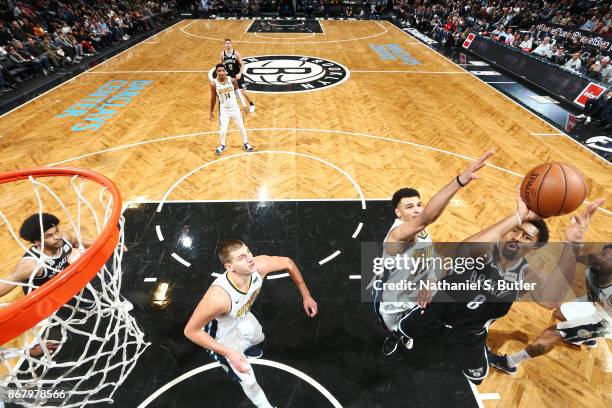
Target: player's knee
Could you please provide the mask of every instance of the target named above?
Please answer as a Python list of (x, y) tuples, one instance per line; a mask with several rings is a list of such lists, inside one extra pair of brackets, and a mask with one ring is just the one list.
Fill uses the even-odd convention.
[(242, 387), (246, 390), (248, 390), (255, 391), (258, 386), (256, 379), (254, 375), (249, 375), (241, 378), (241, 382), (240, 383)]

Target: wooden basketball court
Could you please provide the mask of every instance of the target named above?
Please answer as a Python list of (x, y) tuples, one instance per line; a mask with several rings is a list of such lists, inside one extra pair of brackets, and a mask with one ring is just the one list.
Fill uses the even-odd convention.
[[(536, 116), (387, 21), (320, 21), (324, 33), (246, 33), (252, 20), (184, 20), (0, 118), (1, 171), (37, 166), (63, 165), (87, 168), (104, 174), (117, 183), (125, 201), (200, 200), (349, 199), (387, 199), (401, 186), (417, 187), (425, 201), (489, 147), (498, 148), (478, 182), (458, 194), (440, 220), (429, 229), (436, 241), (462, 240), (515, 209), (515, 190), (525, 172), (540, 163), (554, 161), (571, 164), (581, 170), (589, 185), (588, 201), (602, 196), (607, 199), (587, 233), (587, 241), (609, 241), (612, 228), (610, 185), (612, 181), (610, 167), (606, 162)], [(338, 63), (348, 70), (348, 79), (338, 84), (307, 92), (251, 93), (257, 112), (243, 115), (256, 154), (244, 154), (234, 124), (229, 124), (228, 149), (219, 159), (213, 152), (219, 141), (217, 115), (212, 122), (208, 117), (210, 95), (208, 73), (218, 61), (223, 42), (228, 36), (243, 56), (290, 55), (314, 57)], [(513, 378), (493, 369), (477, 391), (482, 394), (498, 394), (500, 399), (485, 400), (485, 407), (606, 407), (611, 403), (612, 343), (600, 340), (597, 349), (559, 347), (547, 356), (523, 364)], [(550, 324), (552, 313), (534, 304), (516, 304), (509, 314), (491, 327), (489, 344), (505, 353), (518, 351)], [(106, 84), (143, 82), (130, 98), (95, 121), (84, 121), (84, 117), (95, 117), (97, 107), (78, 117), (64, 114), (82, 101)], [(3, 210), (16, 220), (29, 214), (15, 196), (3, 195)], [(371, 45), (399, 46), (412, 60), (384, 60)], [(3, 237), (3, 242), (11, 242), (2, 263), (2, 273), (9, 271), (22, 254), (10, 237)], [(561, 241), (568, 216), (550, 220), (551, 241)], [(163, 196), (180, 179), (197, 168), (202, 168), (183, 180), (167, 197)], [(101, 125), (81, 130), (83, 123)]]

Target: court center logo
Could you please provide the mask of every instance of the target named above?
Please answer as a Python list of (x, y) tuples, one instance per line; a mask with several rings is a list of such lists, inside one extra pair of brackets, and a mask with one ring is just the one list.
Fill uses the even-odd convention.
[(245, 66), (243, 72), (246, 87), (249, 92), (267, 92), (282, 93), (303, 92), (320, 90), (338, 85), (345, 81), (349, 78), (349, 70), (340, 64), (326, 59), (306, 56), (282, 55), (266, 55), (243, 58)]

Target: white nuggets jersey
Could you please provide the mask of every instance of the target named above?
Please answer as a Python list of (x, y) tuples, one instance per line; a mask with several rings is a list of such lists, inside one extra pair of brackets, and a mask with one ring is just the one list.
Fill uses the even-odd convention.
[[(382, 274), (377, 277), (385, 283), (399, 283), (402, 281), (407, 281), (418, 282), (435, 273), (434, 266), (435, 262), (426, 262), (428, 258), (431, 258), (435, 256), (431, 238), (426, 229), (424, 229), (415, 238), (415, 242), (409, 245), (399, 256), (403, 259), (408, 259), (407, 268), (401, 267), (399, 268), (387, 269)], [(415, 291), (408, 291), (392, 290), (383, 292), (382, 299), (383, 302), (392, 302), (397, 303), (414, 302), (419, 289)], [(401, 243), (390, 243), (386, 242), (392, 231), (404, 222), (400, 219), (396, 219), (386, 235), (382, 255), (383, 259), (392, 258), (396, 258), (396, 255), (391, 255), (387, 252), (390, 245), (401, 245)]]
[(239, 110), (239, 108), (234, 90), (234, 86), (232, 82), (231, 78), (227, 77), (226, 83), (220, 83), (218, 79), (214, 79), (216, 90), (217, 95), (219, 99), (219, 103), (221, 110), (230, 111)]
[(587, 287), (587, 295), (589, 301), (597, 303), (601, 303), (608, 312), (612, 311), (612, 283), (604, 287), (599, 287), (594, 283), (596, 279), (592, 270), (592, 267), (588, 267), (585, 272)]
[(250, 285), (247, 291), (243, 292), (236, 288), (229, 278), (227, 271), (213, 282), (212, 285), (221, 287), (228, 293), (231, 303), (231, 311), (228, 313), (213, 320), (205, 326), (204, 330), (219, 343), (225, 346), (238, 350), (240, 343), (240, 334), (238, 326), (242, 320), (246, 319), (250, 313), (250, 309), (257, 297), (262, 286), (263, 279), (257, 271), (251, 274), (251, 280)]

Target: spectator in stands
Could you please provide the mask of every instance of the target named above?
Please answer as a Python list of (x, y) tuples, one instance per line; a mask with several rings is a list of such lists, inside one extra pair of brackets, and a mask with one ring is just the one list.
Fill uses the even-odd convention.
[(533, 43), (532, 40), (531, 36), (529, 33), (524, 35), (523, 40), (519, 45), (519, 48), (525, 52), (531, 52)]
[(541, 43), (532, 51), (532, 53), (537, 55), (549, 58), (552, 54), (552, 46), (550, 43), (550, 37), (545, 37)]
[(504, 41), (504, 44), (509, 46), (513, 46), (515, 39), (515, 38), (512, 32), (513, 31), (512, 28), (509, 27), (507, 30)]
[(597, 17), (595, 14), (579, 28), (582, 30), (591, 31), (596, 27), (597, 23)]
[(579, 72), (581, 68), (582, 63), (580, 57), (580, 53), (577, 52), (572, 54), (572, 58), (565, 63), (565, 68), (572, 71)]
[[(612, 64), (610, 64), (610, 57), (604, 57), (601, 61), (602, 66), (600, 70), (601, 79), (604, 83), (608, 85), (612, 85)], [(604, 66), (604, 60), (606, 61)]]
[(38, 73), (42, 73), (43, 75), (47, 75), (48, 73), (42, 66), (40, 62), (36, 60), (27, 59), (18, 53), (14, 46), (9, 45), (7, 50), (8, 52), (8, 56), (9, 60), (19, 67), (27, 68), (28, 75), (32, 76)]
[(25, 46), (27, 52), (34, 56), (38, 58), (46, 57), (56, 68), (60, 66), (60, 60), (55, 54), (47, 52), (35, 41), (33, 37), (29, 37), (27, 43)]
[(610, 57), (606, 56), (599, 61), (594, 61), (596, 62), (591, 65), (590, 64), (588, 75), (596, 79), (601, 79), (602, 75), (601, 71), (604, 70), (608, 70), (609, 60), (610, 62)]
[(555, 63), (556, 64), (563, 65), (566, 59), (566, 57), (564, 47), (556, 44), (552, 46), (552, 50), (550, 58), (551, 62)]

